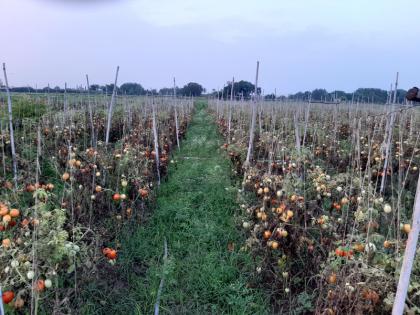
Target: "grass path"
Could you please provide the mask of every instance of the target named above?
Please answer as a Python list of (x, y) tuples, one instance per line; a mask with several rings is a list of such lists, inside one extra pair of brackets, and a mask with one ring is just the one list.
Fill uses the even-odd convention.
[[(236, 246), (232, 252), (228, 250), (228, 243), (240, 244), (243, 240), (234, 222), (234, 214), (238, 206), (235, 200), (236, 191), (231, 182), (229, 161), (218, 150), (222, 143), (215, 124), (206, 112), (205, 105), (202, 103), (197, 105), (197, 110), (181, 150), (174, 155), (177, 165), (172, 167), (167, 182), (162, 183), (158, 196), (156, 209), (151, 219), (133, 234), (125, 236), (122, 243), (121, 258), (119, 262), (123, 267), (122, 271), (127, 279), (128, 288), (119, 301), (118, 310), (125, 314), (152, 314), (161, 277), (164, 273), (165, 280), (160, 303), (160, 314), (266, 314), (266, 303), (263, 296), (259, 291), (247, 288), (247, 281), (251, 267), (251, 258)], [(169, 253), (167, 261), (163, 261), (163, 245), (166, 237)]]

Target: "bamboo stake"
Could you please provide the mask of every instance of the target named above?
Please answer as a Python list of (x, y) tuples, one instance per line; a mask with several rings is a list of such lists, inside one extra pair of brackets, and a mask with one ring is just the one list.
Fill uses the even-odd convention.
[(9, 88), (7, 75), (6, 70), (6, 65), (7, 64), (3, 63), (3, 70), (5, 82), (7, 96), (8, 106), (9, 129), (10, 134), (10, 138), (12, 155), (13, 171), (15, 187), (17, 190), (17, 163), (15, 147), (14, 136), (13, 122), (12, 111), (12, 102)]
[[(5, 315), (4, 311), (3, 300), (4, 299), (0, 299), (0, 315)], [(2, 295), (2, 289), (0, 284), (0, 295)]]
[(176, 84), (175, 77), (173, 78), (174, 86), (174, 92), (173, 90), (174, 96), (174, 108), (175, 114), (174, 112), (175, 118), (176, 136), (177, 145), (178, 149), (180, 149), (179, 138), (179, 129), (178, 116), (177, 112), (176, 97)]
[(254, 133), (256, 117), (256, 104), (258, 87), (258, 83), (259, 65), (259, 61), (257, 61), (256, 73), (255, 84), (255, 90), (254, 101), (252, 104), (252, 114), (251, 123), (250, 134), (248, 150), (246, 160), (244, 164), (245, 167), (249, 167), (251, 155), (252, 151), (252, 147), (254, 138)]
[(90, 87), (88, 75), (86, 74), (87, 87), (88, 105), (89, 114), (91, 127), (91, 146), (94, 147), (95, 147), (94, 131), (93, 116), (91, 103), (90, 96)]
[(230, 143), (230, 135), (231, 127), (232, 109), (233, 100), (234, 82), (234, 77), (232, 78), (231, 89), (231, 95), (230, 100), (231, 102), (228, 106), (228, 143)]
[(303, 148), (305, 146), (305, 142), (307, 133), (307, 130), (309, 118), (311, 103), (311, 96), (310, 94), (309, 101), (307, 109), (305, 113), (305, 121), (304, 134), (302, 144)]
[(2, 160), (3, 176), (6, 177), (6, 169), (5, 152), (4, 148), (5, 146), (4, 140), (5, 136), (3, 130), (2, 122), (0, 119), (0, 132), (2, 152)]
[(154, 140), (155, 156), (156, 165), (157, 171), (158, 180), (158, 184), (159, 186), (161, 181), (160, 174), (159, 152), (158, 149), (158, 137), (156, 123), (156, 117), (155, 104), (153, 99), (152, 107), (153, 111), (152, 115), (153, 129)]
[(295, 135), (296, 149), (299, 155), (300, 155), (301, 151), (300, 137), (299, 130), (297, 114), (295, 111), (294, 116)]
[(420, 180), (418, 180), (417, 186), (414, 206), (412, 220), (412, 227), (408, 237), (401, 270), (396, 294), (392, 312), (392, 315), (399, 315), (403, 314), (407, 292), (410, 280), (411, 273), (416, 251), (419, 234), (420, 226)]
[[(157, 297), (154, 309), (154, 315), (158, 315), (159, 313), (159, 311), (160, 299), (164, 284), (164, 273), (163, 273), (158, 290)], [(168, 252), (168, 250), (167, 241), (165, 237), (164, 244), (164, 248), (163, 265), (164, 269), (166, 267)]]
[(109, 141), (109, 134), (111, 127), (112, 113), (115, 100), (116, 91), (118, 75), (119, 71), (119, 66), (117, 66), (117, 67), (114, 86), (110, 104), (108, 110), (107, 127), (105, 143), (107, 145)]
[(391, 142), (395, 117), (395, 113), (394, 111), (391, 115), (390, 120), (388, 125), (387, 142), (385, 148), (385, 158), (383, 170), (383, 174), (381, 182), (380, 192), (383, 193), (385, 188), (385, 182), (387, 175), (388, 164), (390, 155), (391, 147)]

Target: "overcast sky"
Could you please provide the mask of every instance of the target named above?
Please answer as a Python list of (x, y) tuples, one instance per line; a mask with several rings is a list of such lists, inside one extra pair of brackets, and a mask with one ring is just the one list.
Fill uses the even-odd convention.
[(220, 87), (233, 77), (254, 82), (256, 60), (260, 61), (260, 84), (267, 94), (276, 88), (278, 95), (317, 88), (351, 91), (359, 87), (375, 87), (387, 89), (394, 80), (396, 71), (400, 71), (400, 88), (406, 88), (420, 84), (420, 1), (416, 0), (294, 0), (290, 1), (278, 0), (114, 0), (0, 0), (0, 62), (7, 62), (10, 84), (14, 86), (28, 85), (42, 87), (48, 84), (64, 86), (65, 81), (71, 86), (84, 84), (84, 77), (87, 72), (92, 83), (112, 83), (116, 65), (120, 66), (120, 82), (139, 82), (146, 88), (158, 88), (172, 85), (172, 77), (176, 77), (179, 86), (194, 80), (209, 90)]

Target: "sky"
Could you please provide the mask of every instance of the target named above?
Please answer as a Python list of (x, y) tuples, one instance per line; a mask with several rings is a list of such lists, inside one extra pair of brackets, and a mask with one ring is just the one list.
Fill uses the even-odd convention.
[(90, 82), (101, 84), (113, 82), (117, 65), (120, 65), (119, 84), (126, 82), (139, 82), (146, 88), (171, 87), (174, 76), (179, 87), (191, 81), (200, 83), (209, 91), (220, 88), (234, 76), (236, 80), (255, 81), (256, 60), (260, 61), (259, 84), (266, 94), (276, 91), (278, 95), (321, 88), (351, 92), (360, 87), (372, 87), (386, 89), (395, 81), (396, 71), (400, 73), (400, 87), (405, 89), (420, 84), (420, 0), (391, 1), (387, 0), (288, 0), (149, 0), (0, 0), (0, 62), (6, 62), (10, 86), (63, 86), (66, 81), (69, 87), (85, 84), (85, 75), (89, 74)]

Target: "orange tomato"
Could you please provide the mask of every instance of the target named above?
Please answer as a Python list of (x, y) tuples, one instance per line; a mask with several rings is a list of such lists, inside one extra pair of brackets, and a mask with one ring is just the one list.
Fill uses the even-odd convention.
[(8, 214), (8, 208), (6, 206), (2, 206), (1, 208), (0, 206), (0, 216), (3, 216)]
[(263, 235), (264, 239), (269, 239), (271, 237), (272, 233), (271, 231), (267, 230), (265, 230)]
[(17, 209), (11, 209), (10, 212), (10, 216), (13, 218), (18, 217), (20, 215), (20, 211)]
[(39, 292), (43, 291), (45, 288), (45, 281), (42, 279), (40, 279), (36, 281), (35, 286), (35, 290)]
[(62, 175), (62, 179), (65, 181), (66, 181), (70, 178), (70, 174), (66, 172)]
[(106, 257), (109, 259), (113, 260), (117, 258), (117, 251), (113, 249), (112, 249), (107, 253)]

